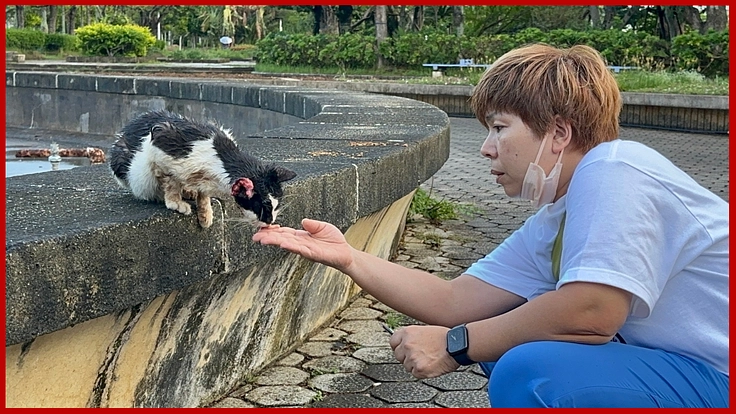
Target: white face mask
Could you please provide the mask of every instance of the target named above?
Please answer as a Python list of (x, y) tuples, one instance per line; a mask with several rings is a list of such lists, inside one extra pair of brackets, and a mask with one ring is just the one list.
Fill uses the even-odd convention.
[(549, 176), (545, 176), (544, 170), (537, 164), (541, 156), (547, 136), (546, 135), (541, 144), (535, 161), (530, 163), (522, 184), (520, 198), (530, 200), (534, 208), (538, 208), (553, 201), (556, 194), (562, 168), (561, 160), (564, 150), (560, 152), (557, 162), (551, 171)]

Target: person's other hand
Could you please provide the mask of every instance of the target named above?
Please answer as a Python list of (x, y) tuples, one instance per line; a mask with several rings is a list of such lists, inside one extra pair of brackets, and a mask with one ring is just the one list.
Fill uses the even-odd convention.
[(310, 260), (330, 266), (343, 271), (353, 262), (352, 249), (339, 229), (330, 223), (308, 219), (302, 219), (302, 230), (274, 225), (263, 227), (251, 237), (253, 241), (264, 245), (274, 245), (286, 250), (300, 255)]
[(446, 352), (446, 336), (449, 329), (441, 326), (408, 326), (397, 330), (391, 337), (389, 342), (394, 352), (396, 359), (403, 365), (405, 370), (417, 378), (429, 378), (455, 371), (460, 365)]

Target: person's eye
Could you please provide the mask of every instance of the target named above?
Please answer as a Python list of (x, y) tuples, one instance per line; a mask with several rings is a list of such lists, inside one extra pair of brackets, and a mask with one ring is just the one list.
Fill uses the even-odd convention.
[(493, 127), (492, 125), (492, 129), (493, 129), (497, 132), (495, 133), (500, 133), (500, 132), (503, 127), (503, 126), (498, 125), (494, 125)]

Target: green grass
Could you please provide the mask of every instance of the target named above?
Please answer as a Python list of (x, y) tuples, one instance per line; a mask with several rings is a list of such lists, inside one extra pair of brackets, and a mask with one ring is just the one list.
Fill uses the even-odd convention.
[[(725, 77), (710, 79), (694, 72), (678, 72), (633, 70), (623, 71), (614, 75), (621, 91), (632, 92), (643, 92), (685, 94), (728, 95), (729, 91), (729, 79)], [(279, 66), (261, 63), (257, 63), (255, 71), (269, 73), (279, 73), (337, 75), (370, 75), (378, 78), (387, 77), (399, 78), (396, 81), (408, 84), (467, 85), (476, 85), (485, 71), (479, 68), (449, 69), (444, 72), (444, 76), (437, 78), (431, 77), (431, 71), (428, 67), (414, 70), (388, 69), (384, 70), (366, 69), (347, 69), (343, 71), (338, 68), (322, 68)]]
[(621, 91), (634, 92), (666, 93), (685, 94), (716, 95), (729, 95), (729, 79), (720, 77), (713, 79), (708, 79), (695, 72), (676, 72), (678, 73), (659, 71), (661, 72), (635, 71), (623, 71), (615, 76)]
[(459, 210), (457, 204), (444, 200), (437, 200), (424, 190), (420, 188), (415, 193), (408, 211), (408, 218), (419, 215), (424, 217), (434, 224), (440, 223), (444, 221), (458, 218), (459, 214)]

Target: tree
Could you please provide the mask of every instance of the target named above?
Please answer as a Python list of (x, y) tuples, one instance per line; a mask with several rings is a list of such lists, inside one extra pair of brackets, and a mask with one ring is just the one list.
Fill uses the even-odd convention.
[(47, 6), (49, 7), (49, 11), (48, 24), (49, 33), (57, 33), (58, 31), (58, 6), (50, 5), (52, 6)]
[(15, 6), (16, 18), (16, 28), (17, 28), (21, 29), (25, 27), (25, 6)]
[(380, 52), (380, 45), (388, 38), (387, 17), (387, 13), (386, 6), (375, 6), (374, 18), (376, 29), (376, 43), (379, 51), (377, 54), (378, 57), (377, 66), (380, 69), (385, 66), (384, 58)]
[(48, 7), (42, 6), (41, 7), (41, 24), (40, 28), (43, 33), (47, 33), (50, 31), (49, 30), (47, 8)]
[(337, 14), (338, 24), (338, 30), (340, 35), (350, 33), (352, 18), (353, 10), (353, 6), (338, 6)]
[(70, 6), (69, 8), (68, 15), (67, 34), (73, 34), (74, 32), (76, 21), (77, 6)]
[(459, 37), (463, 36), (464, 32), (464, 13), (463, 6), (452, 6), (453, 14), (453, 19), (452, 24), (455, 34)]

